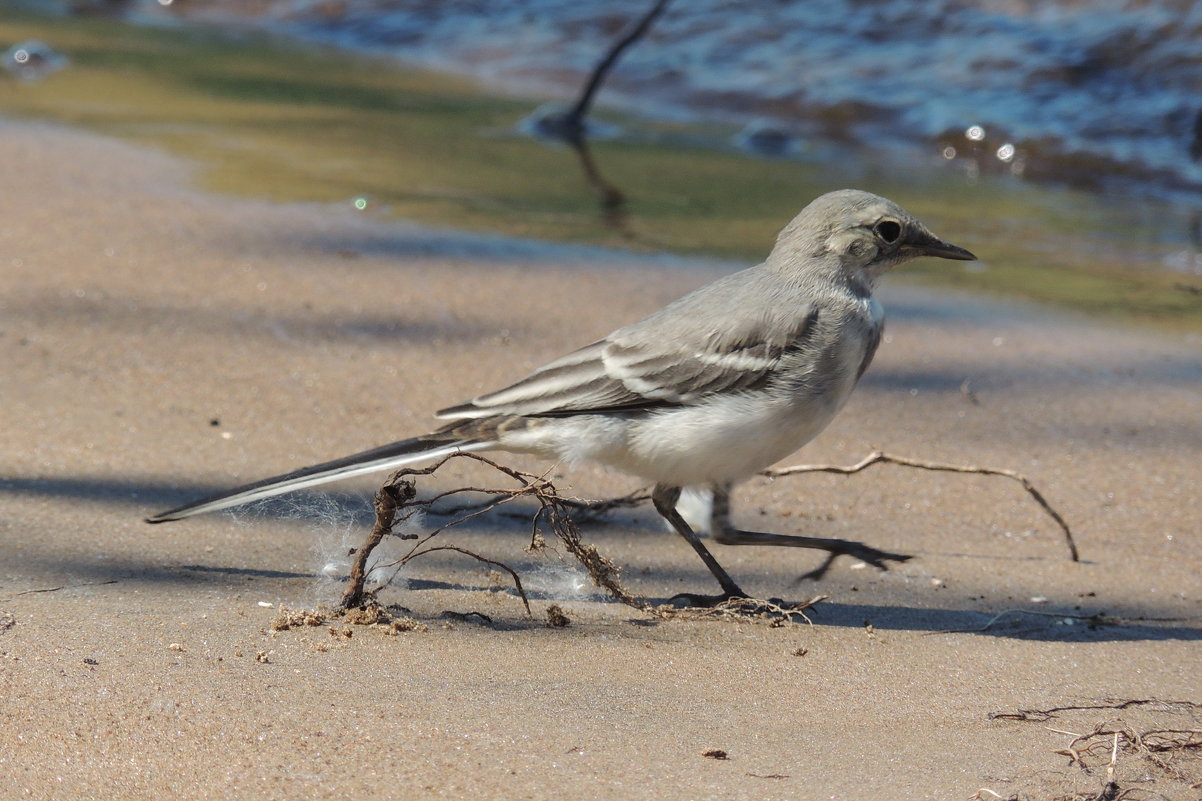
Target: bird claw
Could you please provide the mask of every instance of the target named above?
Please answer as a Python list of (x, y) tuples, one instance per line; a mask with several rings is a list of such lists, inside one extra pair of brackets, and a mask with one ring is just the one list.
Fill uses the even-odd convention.
[(831, 542), (830, 547), (824, 549), (829, 551), (829, 555), (823, 563), (816, 568), (800, 576), (796, 582), (821, 579), (828, 572), (836, 558), (843, 555), (855, 557), (866, 563), (883, 571), (888, 571), (888, 562), (902, 563), (911, 559), (912, 555), (899, 554), (883, 551), (858, 542), (838, 540)]
[(728, 601), (736, 599), (750, 599), (749, 595), (740, 590), (736, 592), (727, 592), (716, 595), (707, 595), (692, 593), (678, 593), (668, 600), (672, 607), (679, 609), (692, 608), (703, 608), (712, 609)]

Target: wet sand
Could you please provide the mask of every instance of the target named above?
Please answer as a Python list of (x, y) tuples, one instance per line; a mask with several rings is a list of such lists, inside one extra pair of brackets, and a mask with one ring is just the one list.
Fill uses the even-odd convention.
[[(302, 609), (338, 599), (337, 566), (361, 535), (373, 478), (261, 510), (148, 527), (141, 517), (204, 493), (427, 430), (433, 410), (502, 384), (734, 267), (555, 246), (396, 224), (343, 206), (273, 205), (198, 192), (187, 164), (146, 149), (60, 128), (0, 119), (0, 244), (0, 409), (0, 797), (396, 798), (933, 799), (1097, 795), (1106, 779), (1110, 735), (1078, 765), (1056, 752), (1099, 725), (1135, 731), (1201, 729), (1197, 657), (1202, 621), (1199, 461), (1202, 456), (1202, 344), (1197, 337), (1157, 334), (893, 282), (882, 290), (890, 333), (855, 397), (829, 430), (791, 461), (852, 464), (874, 449), (922, 459), (1012, 469), (1027, 475), (1072, 526), (1083, 560), (1071, 563), (1059, 529), (1012, 480), (879, 466), (857, 475), (755, 479), (736, 492), (736, 520), (750, 528), (856, 539), (916, 557), (884, 573), (842, 559), (821, 582), (795, 583), (819, 558), (806, 552), (714, 546), (716, 556), (749, 592), (793, 600), (828, 595), (809, 612), (813, 624), (657, 619), (583, 588), (568, 556), (527, 552), (529, 522), (495, 513), (441, 537), (518, 568), (533, 596), (529, 617), (504, 576), (455, 553), (415, 560), (381, 600), (406, 607), (428, 630), (397, 633), (343, 623), (271, 632), (280, 604)], [(659, 602), (683, 590), (711, 592), (712, 579), (686, 546), (642, 507), (585, 527), (586, 538), (622, 567), (629, 590)], [(1142, 754), (1124, 747), (1114, 765), (1118, 786), (1173, 799), (1197, 798), (1202, 766), (1184, 750)], [(552, 471), (564, 493), (601, 498), (635, 489), (633, 479), (584, 466)], [(450, 466), (423, 486), (437, 489), (493, 479), (474, 467)], [(544, 626), (550, 603), (567, 610), (569, 627)], [(1081, 706), (1021, 721), (992, 714)], [(538, 462), (506, 457), (506, 463), (541, 471)]]

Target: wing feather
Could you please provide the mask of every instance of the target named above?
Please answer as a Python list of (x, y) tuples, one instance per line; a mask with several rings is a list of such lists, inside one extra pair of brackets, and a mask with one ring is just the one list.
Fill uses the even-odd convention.
[(469, 419), (503, 415), (526, 416), (558, 415), (608, 411), (635, 411), (667, 406), (688, 405), (709, 394), (750, 390), (770, 381), (785, 354), (803, 347), (817, 317), (817, 308), (809, 307), (782, 326), (780, 317), (758, 320), (736, 331), (715, 331), (698, 324), (677, 333), (675, 337), (656, 336), (656, 327), (636, 324), (545, 365), (517, 383), (437, 413), (441, 419)]

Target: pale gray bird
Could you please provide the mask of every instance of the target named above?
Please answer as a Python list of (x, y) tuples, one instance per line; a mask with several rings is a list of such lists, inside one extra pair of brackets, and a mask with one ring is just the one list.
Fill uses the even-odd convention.
[(879, 277), (896, 266), (921, 256), (973, 261), (973, 253), (942, 240), (894, 202), (863, 191), (841, 190), (816, 198), (782, 230), (766, 262), (707, 284), (642, 320), (548, 364), (513, 385), (436, 413), (449, 423), (434, 432), (250, 484), (147, 518), (152, 523), (175, 520), (365, 473), (389, 469), (462, 451), (503, 450), (570, 462), (594, 460), (654, 482), (654, 507), (701, 557), (724, 591), (716, 598), (746, 597), (676, 510), (682, 487), (708, 488), (713, 494), (710, 531), (716, 542), (733, 545), (778, 545), (822, 549), (830, 554), (819, 573), (839, 554), (851, 554), (877, 567), (908, 558), (849, 541), (736, 530), (729, 521), (729, 488), (797, 450), (823, 430), (843, 405), (875, 354), (883, 328), (883, 310), (871, 293)]

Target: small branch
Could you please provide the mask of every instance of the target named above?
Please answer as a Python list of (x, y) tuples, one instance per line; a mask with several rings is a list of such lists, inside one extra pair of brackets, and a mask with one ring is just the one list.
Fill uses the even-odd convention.
[(357, 549), (347, 586), (341, 600), (341, 608), (345, 610), (360, 606), (364, 603), (364, 586), (367, 574), (366, 565), (368, 558), (384, 537), (392, 532), (398, 508), (410, 502), (416, 495), (416, 486), (414, 482), (398, 480), (399, 476), (396, 475), (377, 491), (374, 502), (376, 516), (374, 525), (364, 544)]
[(982, 787), (977, 790), (973, 795), (969, 797), (970, 801), (984, 801), (984, 797), (983, 793), (987, 793), (991, 798), (998, 799), (1002, 801), (1017, 801), (1017, 796), (1004, 797), (992, 790), (991, 789)]
[(561, 500), (565, 507), (580, 511), (589, 517), (598, 517), (620, 508), (635, 508), (649, 502), (652, 496), (649, 490), (644, 487), (635, 490), (625, 495), (602, 500), (583, 500), (566, 498)]
[(657, 616), (663, 616), (652, 605), (633, 596), (619, 582), (619, 568), (592, 545), (587, 545), (583, 542), (573, 519), (561, 503), (546, 504), (544, 508), (553, 531), (568, 550), (583, 565), (595, 584), (609, 592), (611, 596), (625, 604)]
[[(422, 510), (460, 494), (473, 493), (491, 496), (487, 501), (459, 507), (459, 515), (433, 530), (401, 536), (414, 542), (405, 553), (385, 566), (399, 569), (414, 558), (438, 551), (455, 551), (509, 572), (528, 613), (533, 614), (518, 572), (507, 565), (453, 544), (430, 544), (443, 532), (519, 498), (532, 498), (539, 506), (531, 515), (531, 547), (536, 548), (544, 541), (543, 530), (547, 528), (584, 567), (593, 582), (618, 601), (660, 618), (714, 616), (765, 621), (770, 625), (783, 625), (801, 620), (808, 622), (803, 611), (827, 597), (819, 596), (795, 605), (776, 600), (734, 599), (715, 609), (701, 612), (656, 606), (629, 593), (619, 581), (619, 567), (582, 539), (571, 510), (606, 511), (613, 508), (639, 505), (647, 499), (642, 489), (612, 500), (599, 502), (562, 498), (548, 478), (511, 469), (477, 454), (455, 453), (423, 469), (406, 468), (395, 472), (375, 496), (376, 520), (363, 545), (355, 550), (355, 559), (341, 605), (344, 611), (362, 606), (373, 595), (364, 591), (368, 571), (367, 563), (374, 549), (398, 526)], [(468, 458), (490, 466), (519, 484), (514, 488), (503, 489), (467, 487), (437, 493), (418, 501), (416, 483), (411, 477), (431, 475), (452, 458)]]
[[(1060, 706), (1042, 710), (1021, 709), (1011, 713), (992, 713), (988, 716), (990, 720), (1001, 719), (1042, 722), (1052, 719), (1062, 712), (1102, 710), (1123, 710), (1134, 707), (1151, 706), (1159, 706), (1169, 709), (1192, 710), (1202, 710), (1202, 704), (1191, 701), (1169, 701), (1153, 698), (1151, 699), (1130, 699), (1100, 704)], [(1082, 735), (1072, 735), (1078, 738)]]
[(979, 633), (987, 631), (1003, 617), (1012, 614), (1086, 621), (1093, 626), (1117, 626), (1148, 622), (1179, 622), (1190, 620), (1189, 618), (1152, 618), (1148, 617), (1124, 618), (1097, 613), (1087, 615), (1083, 614), (1029, 610), (1014, 608), (1003, 610), (995, 614), (992, 618), (981, 627), (965, 629), (952, 629), (927, 632), (922, 636), (967, 633)]
[(1120, 732), (1115, 732), (1114, 734), (1111, 758), (1106, 771), (1106, 781), (1098, 799), (1113, 799), (1117, 794), (1120, 788), (1115, 780), (1115, 772), (1118, 757)]
[[(429, 545), (435, 537), (447, 530), (521, 497), (531, 497), (540, 505), (532, 516), (532, 544), (541, 541), (540, 527), (545, 524), (584, 566), (595, 583), (606, 590), (617, 600), (652, 614), (658, 614), (655, 608), (629, 594), (618, 581), (618, 568), (590, 545), (584, 544), (568, 511), (569, 507), (588, 508), (593, 504), (561, 498), (553, 485), (546, 478), (508, 468), (478, 454), (455, 453), (425, 468), (417, 469), (408, 468), (397, 471), (377, 493), (375, 500), (376, 520), (364, 544), (355, 551), (355, 558), (341, 605), (344, 610), (361, 606), (367, 598), (364, 588), (368, 572), (367, 563), (372, 552), (399, 522), (410, 519), (419, 509), (428, 509), (435, 503), (459, 494), (480, 493), (491, 496), (487, 501), (458, 507), (459, 516), (439, 527), (420, 536), (408, 535), (416, 541), (408, 551), (389, 565), (398, 568), (414, 558), (437, 551), (455, 551), (509, 572), (528, 613), (532, 614), (529, 601), (518, 573), (507, 565), (456, 545)], [(442, 492), (418, 501), (415, 481), (405, 477), (431, 475), (452, 458), (469, 458), (488, 465), (515, 481), (519, 486), (509, 489), (469, 487)], [(623, 499), (617, 499), (614, 505), (620, 505)]]
[[(1120, 720), (1110, 723), (1099, 723), (1085, 734), (1047, 727), (1051, 731), (1073, 738), (1066, 746), (1052, 752), (1069, 757), (1069, 763), (1090, 774), (1098, 763), (1091, 765), (1088, 761), (1107, 757), (1105, 779), (1099, 792), (1090, 796), (1074, 795), (1080, 801), (1117, 801), (1141, 790), (1120, 787), (1117, 775), (1117, 762), (1121, 752), (1144, 760), (1145, 781), (1149, 781), (1158, 772), (1193, 789), (1198, 787), (1191, 775), (1197, 770), (1182, 771), (1179, 761), (1186, 758), (1197, 760), (1202, 752), (1202, 728), (1156, 728), (1140, 731)], [(1134, 707), (1161, 707), (1160, 712), (1173, 711), (1192, 723), (1202, 705), (1191, 701), (1164, 701), (1156, 699), (1129, 699), (1101, 704), (1057, 707), (1046, 710), (1021, 710), (1017, 713), (989, 715), (991, 719), (1008, 718), (1023, 721), (1046, 721), (1060, 711), (1086, 712), (1105, 709), (1122, 710)]]
[(487, 558), (461, 547), (453, 545), (444, 545), (427, 548), (414, 555), (422, 555), (437, 551), (454, 551), (464, 554), (484, 563), (489, 564), (507, 571), (511, 576), (515, 584), (516, 589), (528, 613), (533, 614), (530, 605), (529, 600), (524, 590), (518, 573), (507, 565), (501, 562)]
[(85, 582), (77, 584), (66, 585), (44, 588), (32, 589), (18, 592), (11, 596), (0, 600), (6, 602), (23, 595), (32, 594), (57, 592), (66, 589), (72, 589), (77, 587), (94, 586), (103, 586), (118, 583), (117, 579), (94, 582)]
[(817, 595), (805, 601), (794, 603), (786, 603), (779, 599), (764, 600), (751, 598), (732, 598), (711, 607), (695, 607), (677, 608), (669, 606), (658, 607), (658, 611), (663, 617), (694, 619), (714, 618), (739, 621), (758, 620), (766, 621), (770, 627), (779, 627), (798, 623), (798, 619), (807, 624), (813, 624), (805, 611), (830, 597), (827, 595)]
[(1073, 562), (1079, 561), (1079, 554), (1070, 528), (1065, 520), (1048, 502), (1043, 495), (1027, 477), (1015, 471), (996, 468), (987, 468), (934, 462), (890, 455), (876, 450), (859, 462), (849, 467), (833, 465), (799, 465), (762, 471), (761, 475), (776, 478), (811, 472), (824, 472), (845, 475), (857, 473), (877, 464), (892, 464), (933, 471), (1006, 477), (1021, 484), (1025, 490), (1056, 523), (1063, 533)]
[(606, 76), (616, 63), (623, 52), (645, 34), (655, 20), (666, 8), (670, 0), (656, 0), (650, 10), (624, 35), (615, 43), (595, 67), (585, 87), (577, 101), (564, 116), (564, 123), (576, 131), (576, 135), (580, 136), (583, 130), (583, 119), (588, 113), (595, 95)]

